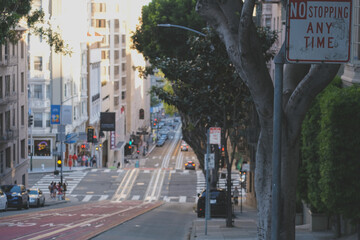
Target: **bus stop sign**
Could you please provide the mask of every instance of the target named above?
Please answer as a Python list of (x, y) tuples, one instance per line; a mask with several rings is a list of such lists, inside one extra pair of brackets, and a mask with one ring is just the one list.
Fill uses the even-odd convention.
[(324, 0), (289, 0), (287, 16), (286, 31), (286, 57), (289, 63), (344, 63), (350, 61), (351, 20), (352, 4), (351, 0), (338, 0), (334, 1)]

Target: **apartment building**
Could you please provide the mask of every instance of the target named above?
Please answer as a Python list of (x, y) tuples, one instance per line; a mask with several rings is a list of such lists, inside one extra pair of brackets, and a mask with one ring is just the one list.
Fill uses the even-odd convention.
[[(29, 87), (29, 112), (34, 118), (34, 123), (29, 130), (30, 142), (30, 147), (29, 152), (33, 154), (30, 168), (47, 168), (55, 166), (56, 153), (60, 151), (60, 143), (56, 138), (58, 131), (58, 125), (53, 122), (51, 118), (51, 109), (53, 105), (69, 106), (71, 109), (70, 124), (66, 124), (65, 134), (85, 132), (86, 124), (88, 119), (87, 108), (87, 58), (81, 57), (87, 54), (87, 8), (86, 1), (66, 1), (34, 0), (32, 5), (33, 9), (41, 9), (44, 11), (46, 20), (51, 22), (53, 29), (59, 32), (72, 51), (72, 55), (64, 55), (55, 53), (44, 40), (41, 36), (28, 35), (29, 65), (28, 71)], [(67, 156), (70, 154), (77, 154), (77, 146), (80, 142), (65, 144), (63, 148), (64, 152), (63, 155), (65, 166), (67, 163)], [(72, 21), (73, 16), (78, 16), (77, 21)]]
[[(7, 43), (0, 46), (0, 184), (22, 184), (27, 185), (28, 155), (28, 138), (27, 134), (28, 128), (28, 112), (27, 99), (28, 95), (27, 88), (27, 60), (26, 39), (22, 38), (18, 43)], [(17, 29), (24, 32), (25, 28), (19, 28)]]

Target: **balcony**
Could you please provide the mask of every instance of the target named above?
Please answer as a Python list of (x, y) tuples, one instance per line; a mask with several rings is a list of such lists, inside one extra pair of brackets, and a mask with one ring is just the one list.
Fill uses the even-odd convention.
[(50, 71), (48, 70), (41, 71), (37, 70), (32, 70), (34, 71), (30, 71), (30, 78), (41, 79), (50, 79)]
[(14, 130), (10, 129), (5, 132), (6, 133), (0, 134), (0, 143), (5, 143), (10, 141), (15, 140), (18, 138), (18, 134), (19, 134), (18, 130)]
[(15, 102), (18, 100), (17, 95), (17, 93), (15, 92), (11, 93), (12, 94), (8, 93), (7, 94), (6, 92), (5, 97), (0, 97), (0, 106), (2, 105), (6, 105), (10, 103)]
[(50, 103), (50, 99), (42, 99), (32, 98), (31, 101), (31, 108), (38, 108), (36, 109), (43, 108), (50, 108), (51, 104)]

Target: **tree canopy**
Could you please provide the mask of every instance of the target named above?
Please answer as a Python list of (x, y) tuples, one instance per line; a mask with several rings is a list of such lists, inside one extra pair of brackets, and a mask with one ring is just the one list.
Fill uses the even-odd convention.
[[(0, 45), (4, 44), (7, 42), (16, 42), (22, 37), (22, 32), (18, 31), (18, 27), (25, 27), (30, 29), (32, 33), (43, 36), (51, 47), (54, 47), (55, 53), (71, 54), (71, 50), (66, 43), (62, 40), (61, 35), (57, 32), (53, 30), (51, 25), (49, 22), (45, 22), (44, 17), (44, 12), (41, 10), (32, 10), (32, 0), (0, 0)], [(25, 26), (20, 26), (23, 20), (26, 24)]]

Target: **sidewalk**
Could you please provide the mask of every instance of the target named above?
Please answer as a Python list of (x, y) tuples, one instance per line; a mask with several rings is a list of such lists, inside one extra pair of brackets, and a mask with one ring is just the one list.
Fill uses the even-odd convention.
[[(239, 209), (236, 209), (235, 214), (234, 223), (234, 227), (228, 228), (226, 227), (226, 223), (224, 218), (213, 218), (207, 221), (207, 235), (205, 235), (205, 218), (196, 218), (193, 222), (190, 239), (193, 240), (212, 240), (210, 239), (219, 240), (239, 239), (246, 240), (257, 240), (257, 211), (253, 208), (243, 204), (243, 211), (241, 214)], [(328, 240), (335, 239), (334, 235), (331, 231), (311, 232), (308, 225), (301, 225), (296, 227), (296, 240)], [(345, 240), (356, 240), (356, 235), (339, 238)]]

